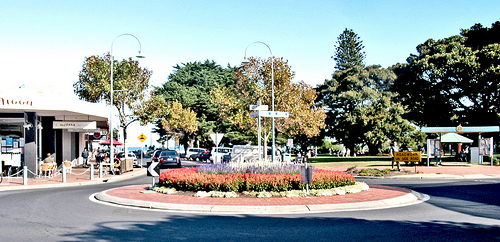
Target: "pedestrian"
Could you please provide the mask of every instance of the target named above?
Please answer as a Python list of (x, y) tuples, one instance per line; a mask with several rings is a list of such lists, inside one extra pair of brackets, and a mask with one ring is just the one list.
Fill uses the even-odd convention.
[(84, 149), (81, 155), (83, 159), (83, 167), (87, 167), (89, 156), (89, 152), (87, 148), (84, 148)]
[(97, 151), (96, 162), (99, 165), (102, 161), (104, 154), (103, 149), (102, 151), (101, 147), (98, 147)]
[(54, 160), (51, 154), (52, 153), (47, 153), (47, 157), (44, 159), (44, 163), (54, 163)]
[[(394, 145), (393, 146), (392, 145), (390, 149), (391, 155), (391, 164), (393, 170), (394, 167), (394, 161), (395, 163), (394, 154), (395, 152), (399, 152), (399, 149), (397, 141), (394, 141)], [(400, 166), (399, 162), (397, 162), (398, 170), (400, 170)]]

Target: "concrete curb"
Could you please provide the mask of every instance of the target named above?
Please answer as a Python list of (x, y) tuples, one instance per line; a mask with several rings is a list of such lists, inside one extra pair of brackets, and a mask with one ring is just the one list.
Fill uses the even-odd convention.
[(95, 199), (102, 202), (124, 206), (148, 209), (154, 209), (173, 212), (188, 212), (207, 213), (240, 214), (282, 214), (305, 213), (337, 212), (346, 211), (383, 209), (388, 208), (412, 205), (427, 200), (428, 196), (410, 190), (411, 192), (402, 196), (375, 201), (348, 203), (332, 204), (310, 205), (294, 205), (272, 206), (242, 206), (220, 205), (208, 205), (186, 204), (166, 203), (137, 200), (117, 197), (107, 194), (107, 191), (114, 189), (110, 189), (105, 191), (95, 194)]
[(40, 189), (60, 187), (70, 187), (77, 186), (92, 185), (104, 182), (108, 182), (110, 183), (130, 178), (139, 175), (143, 175), (146, 173), (146, 169), (137, 172), (127, 173), (117, 176), (100, 178), (96, 178), (92, 180), (81, 182), (54, 183), (50, 184), (30, 185), (28, 180), (28, 185), (5, 186), (4, 187), (0, 186), (0, 191), (24, 190), (35, 189)]

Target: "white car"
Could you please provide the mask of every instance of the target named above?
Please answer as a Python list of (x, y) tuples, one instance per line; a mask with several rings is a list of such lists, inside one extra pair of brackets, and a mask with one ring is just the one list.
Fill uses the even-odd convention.
[[(134, 167), (138, 167), (139, 165), (138, 160), (136, 156), (133, 152), (129, 152), (126, 158), (129, 159), (133, 159), (133, 165)], [(121, 152), (117, 154), (117, 158), (118, 158), (123, 162), (125, 160), (124, 153), (125, 152)]]
[(224, 155), (228, 155), (232, 152), (232, 148), (222, 147), (213, 147), (211, 153), (210, 160), (214, 163), (221, 163), (222, 158)]
[(206, 149), (202, 148), (189, 148), (186, 150), (185, 157), (186, 159), (190, 159), (191, 155), (199, 153), (201, 151), (206, 151)]

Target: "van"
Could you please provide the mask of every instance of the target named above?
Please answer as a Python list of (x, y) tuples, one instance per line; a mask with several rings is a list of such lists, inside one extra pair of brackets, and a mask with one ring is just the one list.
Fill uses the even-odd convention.
[(208, 151), (206, 149), (202, 148), (189, 148), (186, 150), (185, 157), (185, 158), (189, 160), (191, 156), (191, 155), (196, 154), (200, 152), (203, 152)]
[(231, 153), (232, 149), (233, 148), (221, 147), (213, 147), (211, 153), (210, 160), (214, 163), (221, 163), (222, 157)]
[[(258, 146), (244, 145), (234, 145), (231, 153), (230, 160), (232, 162), (255, 162), (259, 160), (259, 151)], [(266, 157), (268, 161), (272, 161), (272, 149), (271, 147), (267, 147), (267, 155)], [(281, 160), (279, 149), (276, 149), (276, 161), (280, 162)], [(261, 158), (264, 159), (266, 158)]]

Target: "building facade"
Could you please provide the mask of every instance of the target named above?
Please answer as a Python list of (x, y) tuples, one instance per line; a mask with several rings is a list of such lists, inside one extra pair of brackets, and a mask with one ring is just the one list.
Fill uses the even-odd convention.
[(23, 166), (27, 166), (30, 171), (29, 177), (38, 174), (40, 164), (49, 152), (53, 155), (55, 160), (59, 165), (65, 160), (73, 160), (78, 158), (85, 147), (90, 148), (90, 136), (99, 136), (107, 133), (109, 108), (108, 110), (105, 105), (86, 102), (78, 99), (74, 94), (66, 95), (52, 91), (43, 91), (21, 88), (9, 90), (0, 90), (0, 135), (1, 143), (0, 158), (3, 173), (12, 168), (18, 169)]

